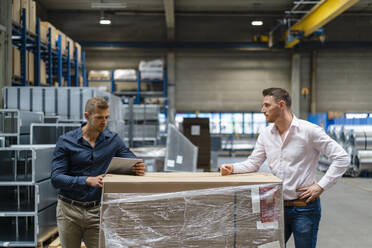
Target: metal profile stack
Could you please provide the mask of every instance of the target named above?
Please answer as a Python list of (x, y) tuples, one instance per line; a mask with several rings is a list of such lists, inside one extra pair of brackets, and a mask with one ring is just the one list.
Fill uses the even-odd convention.
[(80, 124), (60, 123), (33, 123), (30, 128), (31, 130), (30, 140), (30, 144), (56, 144), (60, 136), (70, 131), (80, 127), (81, 126)]
[(30, 127), (31, 123), (42, 123), (44, 118), (43, 113), (32, 112), (16, 110), (17, 109), (0, 109), (0, 137), (4, 137), (4, 146), (8, 146), (18, 144), (29, 144), (30, 131)]
[(36, 146), (24, 145), (7, 148), (0, 148), (0, 197), (3, 201), (0, 201), (0, 246), (23, 247), (36, 247), (38, 239), (56, 226), (56, 210), (57, 194), (51, 183), (50, 174), (50, 167), (54, 146)]
[(84, 108), (87, 100), (97, 95), (97, 90), (85, 87), (81, 88), (75, 87), (3, 87), (4, 103), (5, 109), (17, 109), (25, 111), (37, 112), (41, 112), (48, 116), (59, 116), (61, 120), (84, 120)]
[(164, 164), (164, 171), (176, 171), (195, 172), (197, 171), (198, 153), (198, 147), (196, 146), (181, 133), (173, 124), (169, 124), (168, 127), (167, 145), (166, 148)]
[[(125, 137), (130, 137), (129, 130), (130, 130), (129, 125), (132, 121), (133, 125), (133, 137), (132, 135), (134, 141), (153, 141), (155, 144), (159, 139), (159, 121), (160, 105), (150, 105), (143, 104), (139, 105), (133, 105), (133, 110), (130, 109), (129, 105), (123, 105), (122, 110), (123, 115), (125, 123), (126, 123), (125, 128)], [(131, 110), (132, 112), (132, 119), (131, 116)]]
[(111, 131), (122, 133), (124, 132), (122, 109), (122, 103), (120, 98), (109, 93), (103, 92), (95, 88), (83, 87), (81, 88), (75, 87), (3, 87), (4, 103), (5, 109), (17, 109), (22, 111), (39, 112), (44, 113), (49, 122), (68, 123), (80, 123), (85, 121), (84, 115), (85, 109), (85, 105), (88, 99), (94, 97), (102, 97), (109, 103), (110, 109)]
[[(358, 176), (364, 171), (372, 172), (372, 125), (349, 125), (345, 126), (337, 125), (330, 125), (328, 131), (329, 135), (339, 143), (351, 157), (351, 163), (348, 170), (345, 174), (351, 176)], [(331, 162), (332, 161), (322, 155), (319, 162), (323, 170), (327, 169)]]

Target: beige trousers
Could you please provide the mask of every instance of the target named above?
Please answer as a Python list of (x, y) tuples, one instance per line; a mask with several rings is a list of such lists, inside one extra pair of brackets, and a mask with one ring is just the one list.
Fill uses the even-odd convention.
[(58, 229), (62, 248), (80, 248), (81, 244), (83, 240), (87, 248), (98, 248), (99, 240), (100, 207), (98, 206), (88, 209), (77, 206), (72, 205), (65, 202), (59, 199), (56, 212)]

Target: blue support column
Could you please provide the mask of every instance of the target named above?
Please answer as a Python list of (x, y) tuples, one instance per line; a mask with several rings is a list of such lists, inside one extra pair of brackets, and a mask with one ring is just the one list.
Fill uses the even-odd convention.
[(79, 87), (79, 71), (78, 56), (78, 51), (77, 47), (74, 47), (74, 54), (75, 70), (75, 87)]
[(114, 94), (115, 90), (115, 85), (114, 74), (114, 70), (112, 70), (111, 73), (110, 77), (111, 85), (111, 93)]
[(41, 55), (40, 32), (40, 20), (41, 19), (37, 18), (36, 27), (36, 49), (34, 58), (35, 70), (35, 84), (36, 86), (40, 86), (40, 69), (41, 59)]
[(136, 100), (136, 104), (140, 104), (141, 92), (141, 73), (142, 72), (138, 71), (137, 78), (137, 89)]
[(164, 102), (164, 106), (163, 106), (165, 117), (167, 117), (167, 89), (168, 85), (167, 78), (167, 70), (165, 69), (164, 68), (163, 84), (163, 90)]
[(51, 28), (48, 28), (48, 82), (49, 86), (52, 86), (53, 84), (53, 56), (52, 52), (51, 35)]
[(22, 22), (21, 43), (21, 74), (22, 80), (21, 84), (24, 86), (26, 86), (27, 82), (27, 52), (26, 43), (27, 39), (26, 28), (26, 11), (23, 7), (22, 12), (21, 20)]
[(61, 35), (58, 35), (57, 46), (57, 64), (57, 76), (58, 86), (61, 87), (62, 85), (62, 58), (61, 41)]
[(70, 87), (71, 85), (71, 71), (70, 54), (70, 43), (68, 40), (67, 45), (67, 64), (66, 62), (67, 69), (66, 73), (67, 81), (67, 86)]
[(84, 87), (88, 87), (88, 84), (86, 75), (85, 60), (85, 53), (86, 52), (82, 51), (81, 55), (82, 65), (81, 63), (82, 71), (83, 81), (83, 85)]

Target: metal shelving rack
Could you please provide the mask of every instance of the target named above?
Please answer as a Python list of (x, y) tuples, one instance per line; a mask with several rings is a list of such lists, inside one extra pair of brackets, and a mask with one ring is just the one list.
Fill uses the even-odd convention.
[[(167, 89), (168, 85), (167, 78), (167, 73), (166, 69), (164, 69), (163, 80), (158, 79), (152, 80), (141, 80), (141, 72), (137, 70), (137, 80), (126, 80), (114, 79), (114, 71), (112, 70), (110, 74), (110, 80), (99, 79), (95, 79), (91, 81), (98, 82), (110, 82), (111, 84), (111, 93), (120, 96), (135, 96), (135, 103), (140, 105), (141, 101), (141, 96), (162, 96), (164, 97), (164, 101), (163, 108), (165, 115), (167, 115)], [(115, 92), (115, 83), (117, 82), (128, 83), (137, 83), (137, 90), (134, 92)], [(141, 84), (143, 83), (162, 83), (163, 85), (163, 90), (162, 92), (152, 91), (141, 91)]]
[[(47, 85), (53, 86), (53, 77), (57, 78), (58, 86), (62, 86), (62, 77), (65, 78), (68, 86), (78, 86), (80, 69), (83, 77), (83, 86), (88, 86), (85, 65), (85, 52), (81, 50), (81, 64), (78, 63), (77, 48), (74, 49), (74, 55), (75, 59), (70, 58), (69, 53), (71, 46), (70, 42), (67, 42), (67, 56), (62, 55), (61, 40), (60, 34), (56, 43), (58, 49), (52, 49), (51, 38), (51, 29), (48, 30), (48, 41), (46, 45), (41, 42), (40, 29), (40, 19), (37, 17), (36, 24), (36, 35), (26, 30), (26, 13), (25, 9), (22, 9), (21, 24), (13, 22), (12, 29), (12, 42), (14, 46), (20, 49), (21, 59), (21, 75), (15, 75), (20, 77), (21, 81), (12, 81), (12, 86), (27, 86), (27, 72), (26, 67), (27, 51), (30, 51), (35, 54), (35, 61), (34, 59), (35, 67), (35, 86), (40, 86), (40, 66), (41, 60), (45, 60), (47, 67)], [(75, 85), (72, 85), (71, 79), (74, 78)], [(74, 68), (74, 75), (71, 74), (71, 68)]]

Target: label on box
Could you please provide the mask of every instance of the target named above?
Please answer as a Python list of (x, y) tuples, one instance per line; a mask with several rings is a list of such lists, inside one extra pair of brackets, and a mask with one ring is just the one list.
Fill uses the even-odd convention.
[(183, 162), (183, 156), (179, 155), (178, 154), (176, 161), (177, 164), (182, 164)]
[(270, 222), (274, 222), (278, 220), (278, 215), (276, 207), (276, 200), (277, 190), (276, 188), (271, 186), (266, 186), (268, 187), (259, 187), (260, 202), (260, 206), (261, 212), (260, 214), (261, 222), (264, 223)]
[(198, 125), (192, 125), (191, 128), (191, 135), (196, 136), (200, 136), (200, 126)]
[(174, 167), (175, 165), (175, 161), (173, 160), (168, 160), (167, 162), (167, 166), (170, 167)]

